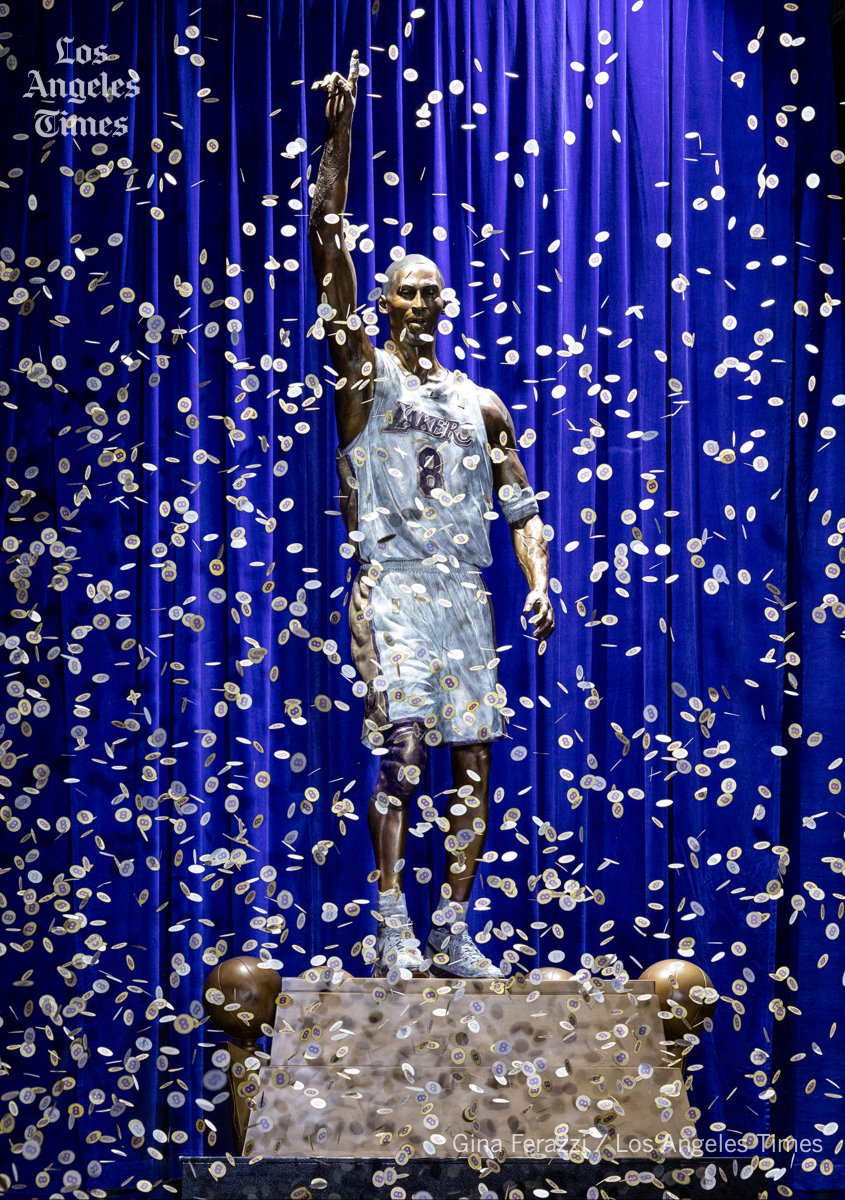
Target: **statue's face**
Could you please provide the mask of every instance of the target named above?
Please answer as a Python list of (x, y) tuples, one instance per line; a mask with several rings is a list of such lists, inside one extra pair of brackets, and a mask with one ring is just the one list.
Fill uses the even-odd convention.
[(402, 341), (423, 350), (428, 346), (432, 349), (438, 321), (446, 303), (441, 294), (442, 280), (434, 264), (418, 263), (398, 270), (393, 279), (393, 287), (389, 293), (380, 297), (378, 302), (380, 311), (388, 313), (391, 337), (398, 345)]

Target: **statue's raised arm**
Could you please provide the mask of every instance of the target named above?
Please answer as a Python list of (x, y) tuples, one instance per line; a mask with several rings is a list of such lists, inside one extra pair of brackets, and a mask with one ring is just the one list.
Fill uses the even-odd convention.
[(349, 181), (352, 121), (356, 102), (359, 70), (358, 51), (353, 51), (348, 76), (333, 72), (312, 85), (312, 89), (324, 89), (327, 94), (326, 113), (327, 133), (314, 190), (309, 221), (309, 241), (319, 300), (331, 307), (334, 315), (324, 320), (332, 363), (339, 376), (335, 390), (335, 412), (341, 446), (345, 446), (362, 432), (366, 424), (372, 398), (375, 353), (360, 316), (355, 311), (357, 304), (357, 286), (355, 269), (343, 235), (343, 217)]

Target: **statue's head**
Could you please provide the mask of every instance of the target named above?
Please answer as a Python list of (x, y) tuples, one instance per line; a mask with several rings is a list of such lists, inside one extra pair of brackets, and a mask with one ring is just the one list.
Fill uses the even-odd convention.
[(385, 272), (386, 277), (378, 303), (379, 311), (388, 315), (391, 338), (397, 344), (403, 341), (422, 350), (428, 345), (433, 349), (438, 322), (447, 302), (442, 295), (445, 286), (443, 276), (437, 264), (422, 254), (409, 254), (396, 261), (392, 262)]

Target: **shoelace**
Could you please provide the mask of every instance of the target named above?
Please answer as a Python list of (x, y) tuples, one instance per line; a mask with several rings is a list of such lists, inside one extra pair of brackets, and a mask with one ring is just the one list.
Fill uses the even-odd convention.
[[(418, 951), (419, 943), (413, 932), (412, 922), (408, 921), (395, 928), (387, 926), (382, 926), (379, 933), (378, 945), (382, 951), (389, 946), (401, 951), (406, 951), (413, 954)], [(406, 946), (406, 942), (411, 944)]]
[(457, 948), (458, 954), (453, 956), (456, 961), (461, 961), (473, 965), (477, 964), (480, 960), (488, 958), (478, 947), (470, 936), (468, 932), (464, 931), (459, 935), (457, 935), (458, 944)]

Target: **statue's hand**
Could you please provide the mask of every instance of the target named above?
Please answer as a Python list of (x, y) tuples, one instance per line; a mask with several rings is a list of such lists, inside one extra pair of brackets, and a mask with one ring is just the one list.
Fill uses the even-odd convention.
[(359, 70), (359, 60), (358, 51), (354, 50), (351, 57), (349, 72), (347, 78), (338, 72), (332, 72), (319, 81), (312, 83), (312, 90), (325, 89), (328, 96), (325, 113), (330, 129), (340, 128), (351, 123), (356, 101)]
[(527, 596), (522, 615), (523, 627), (526, 623), (526, 614), (532, 613), (528, 618), (528, 624), (534, 625), (534, 636), (540, 643), (544, 643), (553, 632), (555, 623), (553, 610), (547, 591), (533, 590)]

